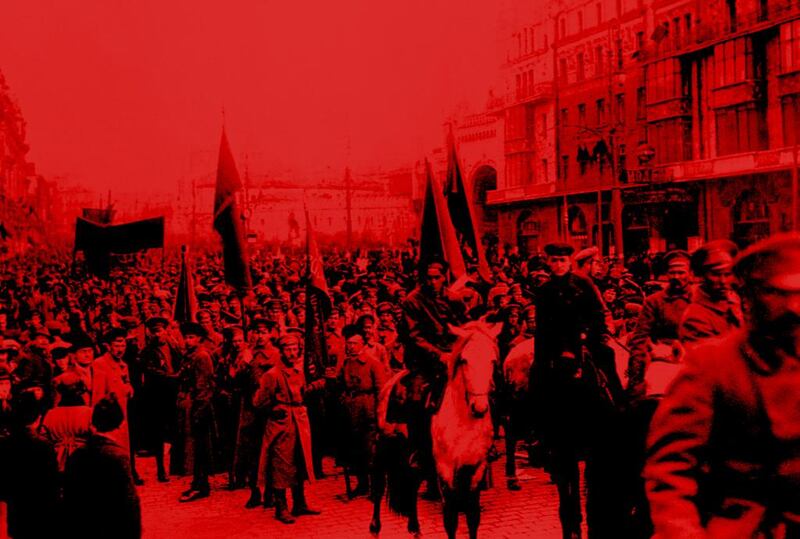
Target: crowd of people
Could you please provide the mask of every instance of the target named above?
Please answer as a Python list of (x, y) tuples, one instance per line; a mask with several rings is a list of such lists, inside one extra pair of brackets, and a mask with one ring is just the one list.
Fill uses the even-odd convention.
[[(304, 257), (256, 253), (251, 259), (252, 289), (238, 292), (225, 284), (219, 255), (195, 255), (193, 262), (197, 309), (194, 320), (176, 321), (174, 309), (181, 263), (139, 257), (115, 268), (108, 279), (89, 275), (62, 253), (38, 252), (7, 262), (0, 272), (0, 499), (6, 503), (9, 533), (16, 538), (47, 536), (57, 526), (89, 537), (138, 537), (141, 533), (137, 487), (147, 481), (169, 482), (173, 476), (192, 475), (191, 484), (178, 501), (187, 503), (210, 496), (209, 475), (224, 472), (230, 489), (248, 489), (247, 508), (270, 507), (284, 525), (320, 512), (305, 498), (304, 481), (324, 475), (323, 458), (330, 455), (346, 470), (348, 496), (378, 495), (373, 465), (380, 436), (409, 437), (430, 497), (438, 495), (426, 428), (437, 409), (448, 375), (443, 368), (456, 340), (449, 326), (480, 319), (503, 326), (497, 338), (499, 357), (491, 409), (496, 435), (505, 435), (506, 489), (521, 490), (514, 454), (520, 440), (528, 446), (531, 463), (545, 467), (557, 487), (564, 538), (581, 537), (580, 461), (586, 461), (586, 519), (591, 537), (701, 537), (701, 530), (715, 530), (713, 537), (752, 536), (727, 533), (745, 519), (754, 532), (780, 528), (785, 533), (797, 533), (798, 441), (797, 360), (794, 336), (800, 326), (800, 239), (789, 236), (772, 238), (741, 255), (730, 241), (713, 240), (691, 255), (683, 251), (635, 256), (622, 264), (603, 258), (595, 247), (576, 252), (567, 244), (550, 244), (540, 253), (525, 257), (515, 249), (489, 249), (490, 283), (470, 266), (471, 279), (449, 284), (447, 262), (434, 258), (420, 263), (415, 248), (325, 254), (324, 270), (333, 307), (324, 324), (328, 364), (310, 365), (304, 357), (307, 300)], [(398, 379), (402, 409), (380, 410), (381, 389)], [(142, 478), (136, 460), (155, 457), (157, 476)]]

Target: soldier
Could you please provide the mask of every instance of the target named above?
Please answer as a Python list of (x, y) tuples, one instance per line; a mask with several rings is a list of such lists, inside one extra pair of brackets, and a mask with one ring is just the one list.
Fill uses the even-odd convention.
[(443, 259), (433, 259), (426, 264), (422, 273), (422, 283), (409, 294), (402, 304), (403, 322), (404, 363), (409, 371), (403, 382), (409, 397), (405, 412), (405, 418), (398, 421), (408, 423), (409, 441), (413, 449), (411, 458), (412, 464), (426, 474), (428, 485), (423, 498), (437, 498), (437, 483), (431, 455), (430, 416), (438, 410), (447, 380), (446, 368), (448, 357), (456, 338), (449, 329), (449, 325), (457, 326), (467, 322), (464, 305), (457, 300), (451, 299), (445, 288), (448, 265)]
[(189, 420), (193, 445), (193, 478), (190, 488), (182, 493), (180, 501), (187, 502), (206, 497), (210, 495), (209, 477), (211, 461), (211, 443), (213, 419), (212, 401), (214, 393), (214, 365), (210, 354), (206, 348), (201, 345), (201, 340), (205, 333), (205, 329), (197, 323), (185, 323), (181, 329), (185, 342), (186, 351), (180, 371), (181, 391), (187, 394), (189, 402)]
[[(235, 385), (240, 396), (239, 418), (234, 461), (234, 477), (237, 488), (244, 480), (252, 493), (245, 506), (247, 509), (258, 507), (262, 502), (262, 494), (258, 485), (258, 463), (264, 431), (265, 419), (264, 414), (253, 405), (253, 397), (263, 375), (280, 362), (279, 352), (272, 345), (270, 339), (271, 329), (275, 324), (264, 318), (255, 318), (252, 323), (250, 333), (255, 335), (255, 345), (248, 362), (246, 356), (234, 364), (235, 372)], [(271, 492), (265, 490), (263, 500), (265, 508), (273, 506)]]
[(365, 340), (365, 349), (375, 357), (384, 367), (388, 371), (390, 362), (389, 355), (386, 347), (378, 341), (374, 314), (369, 313), (359, 316), (356, 325), (360, 327)]
[(666, 539), (693, 537), (800, 537), (800, 413), (800, 311), (800, 234), (787, 232), (754, 244), (736, 259), (733, 269), (742, 282), (745, 327), (702, 343), (687, 352), (683, 368), (669, 388), (654, 417), (648, 439), (649, 453), (644, 473), (656, 536)]
[(701, 340), (722, 335), (742, 325), (742, 315), (739, 296), (734, 289), (735, 278), (732, 271), (732, 263), (737, 251), (736, 244), (727, 240), (714, 240), (701, 247), (692, 256), (692, 269), (701, 280), (693, 294), (691, 303), (684, 313), (679, 331), (680, 340), (685, 345), (693, 345)]
[(661, 356), (672, 355), (671, 349), (678, 340), (679, 328), (685, 312), (690, 303), (691, 294), (690, 281), (690, 255), (684, 251), (678, 250), (669, 252), (665, 257), (669, 284), (666, 289), (651, 295), (646, 298), (635, 329), (630, 341), (631, 350), (628, 377), (628, 391), (631, 398), (639, 399), (645, 396), (645, 374), (653, 353), (657, 354), (666, 346), (670, 351), (666, 353), (660, 352)]
[(345, 340), (346, 357), (337, 378), (337, 390), (341, 392), (341, 403), (344, 410), (345, 432), (349, 434), (345, 449), (345, 462), (349, 469), (357, 476), (358, 482), (352, 497), (369, 494), (368, 472), (372, 469), (377, 433), (377, 414), (378, 394), (388, 378), (386, 367), (366, 348), (363, 330), (353, 325), (344, 327), (343, 333)]
[[(287, 333), (278, 339), (282, 361), (262, 376), (258, 388), (253, 397), (253, 405), (263, 411), (267, 417), (259, 464), (260, 475), (267, 489), (272, 489), (276, 507), (275, 518), (285, 524), (293, 524), (296, 516), (320, 514), (318, 510), (310, 508), (306, 501), (303, 482), (314, 479), (311, 442), (311, 432), (304, 400), (306, 393), (322, 389), (326, 382), (325, 377), (307, 384), (304, 376), (303, 357), (300, 351), (300, 338), (294, 333)], [(292, 513), (288, 513), (286, 488), (292, 489), (293, 506)], [(332, 372), (325, 373), (332, 376)]]
[(580, 537), (581, 512), (579, 486), (579, 460), (583, 451), (588, 451), (586, 467), (587, 517), (592, 536), (615, 537), (614, 524), (618, 516), (612, 506), (616, 497), (607, 489), (613, 482), (613, 468), (609, 462), (612, 449), (600, 441), (614, 438), (615, 398), (610, 377), (616, 377), (615, 371), (599, 361), (608, 332), (604, 317), (604, 306), (598, 290), (590, 280), (572, 273), (570, 258), (574, 248), (566, 244), (549, 244), (544, 248), (551, 273), (550, 281), (539, 289), (536, 296), (535, 360), (532, 365), (530, 375), (531, 396), (536, 424), (543, 441), (551, 449), (553, 476), (559, 492), (559, 512), (563, 537), (571, 539)]
[(403, 368), (403, 347), (398, 336), (396, 321), (394, 317), (394, 306), (389, 302), (383, 302), (378, 305), (377, 310), (379, 321), (377, 332), (379, 342), (386, 348), (389, 358), (389, 367), (391, 372), (397, 372)]
[(154, 317), (147, 320), (148, 341), (141, 353), (139, 362), (143, 370), (144, 380), (143, 384), (147, 421), (146, 428), (155, 451), (158, 481), (165, 482), (169, 480), (164, 465), (164, 444), (174, 436), (177, 410), (178, 373), (180, 368), (182, 353), (175, 346), (167, 333), (168, 320), (161, 317)]

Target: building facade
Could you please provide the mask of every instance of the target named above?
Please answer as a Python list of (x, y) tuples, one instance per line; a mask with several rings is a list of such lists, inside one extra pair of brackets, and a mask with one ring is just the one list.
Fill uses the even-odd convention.
[(800, 126), (800, 2), (794, 0), (564, 0), (543, 5), (519, 4), (517, 26), (509, 29), (504, 92), (492, 111), (501, 124), (504, 172), (486, 198), (486, 207), (495, 209), (500, 240), (531, 254), (553, 240), (567, 241), (579, 248), (598, 244), (607, 255), (679, 248), (692, 249), (707, 239), (728, 237), (744, 245), (771, 233), (792, 228), (796, 219), (797, 189), (791, 189), (796, 167), (795, 147)]

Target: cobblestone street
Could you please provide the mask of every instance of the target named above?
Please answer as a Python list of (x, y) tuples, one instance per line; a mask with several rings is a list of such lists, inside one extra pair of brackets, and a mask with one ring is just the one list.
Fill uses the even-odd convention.
[[(293, 525), (284, 525), (273, 519), (274, 511), (260, 508), (248, 510), (243, 507), (250, 493), (246, 490), (229, 491), (225, 489), (226, 479), (224, 473), (212, 477), (212, 493), (209, 498), (186, 504), (178, 503), (179, 494), (188, 486), (190, 478), (174, 478), (167, 484), (156, 483), (154, 461), (151, 457), (137, 461), (146, 484), (139, 489), (142, 502), (144, 538), (192, 537), (197, 539), (223, 537), (230, 538), (273, 537), (349, 539), (370, 538), (368, 528), (372, 505), (363, 497), (347, 502), (344, 492), (344, 481), (341, 473), (335, 473), (332, 460), (326, 458), (325, 469), (330, 476), (307, 487), (307, 496), (311, 504), (322, 510), (322, 516), (302, 517)], [(520, 472), (522, 491), (514, 492), (507, 491), (503, 474), (504, 457), (493, 464), (493, 487), (482, 493), (482, 518), (479, 536), (486, 538), (517, 538), (556, 539), (561, 537), (557, 514), (557, 494), (554, 486), (542, 470), (522, 466)], [(441, 514), (441, 504), (420, 500), (419, 507), (422, 532), (424, 537), (445, 537)], [(382, 515), (383, 527), (380, 538), (408, 538), (405, 520), (389, 512), (384, 503)], [(467, 537), (466, 523), (463, 514), (459, 522), (459, 537)]]

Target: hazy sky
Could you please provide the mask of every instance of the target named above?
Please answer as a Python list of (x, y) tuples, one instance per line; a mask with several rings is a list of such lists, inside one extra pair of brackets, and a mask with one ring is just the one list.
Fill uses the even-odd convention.
[(223, 109), (234, 154), (240, 157), (247, 151), (252, 173), (291, 168), (301, 171), (344, 168), (348, 133), (351, 149), (349, 162), (355, 167), (410, 162), (442, 140), (442, 121), (460, 100), (482, 106), (499, 69), (496, 48), (496, 3), (492, 0), (314, 1), (282, 0), (12, 0), (3, 4), (0, 38), (0, 66), (27, 120), (31, 159), (45, 176), (64, 175), (93, 189), (145, 192), (170, 189), (196, 165), (198, 155), (217, 152)]

